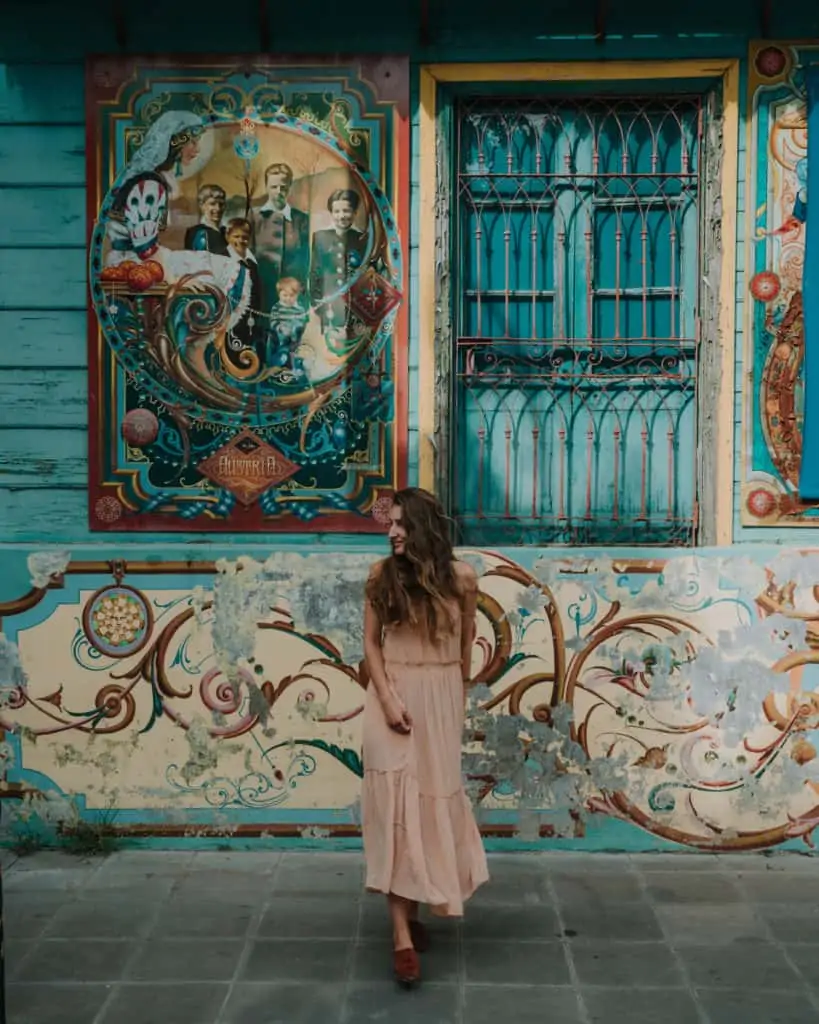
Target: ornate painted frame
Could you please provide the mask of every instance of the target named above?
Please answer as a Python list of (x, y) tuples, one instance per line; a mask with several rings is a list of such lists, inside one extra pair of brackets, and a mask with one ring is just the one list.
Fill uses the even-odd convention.
[[(405, 484), (407, 475), (409, 155), (409, 63), (404, 57), (283, 57), (222, 55), (211, 57), (90, 58), (87, 65), (87, 199), (90, 290), (88, 328), (89, 382), (89, 524), (92, 531), (225, 532), (378, 532), (379, 499)], [(103, 237), (112, 221), (123, 215), (110, 190), (126, 180), (139, 140), (127, 143), (123, 131), (145, 135), (154, 121), (144, 113), (152, 101), (170, 111), (191, 97), (200, 105), (204, 128), (235, 131), (248, 167), (259, 152), (258, 135), (266, 165), (271, 142), (283, 137), (315, 150), (348, 171), (363, 203), (368, 249), (362, 265), (351, 271), (341, 302), (362, 319), (340, 343), (339, 370), (327, 370), (328, 385), (305, 374), (296, 417), (286, 410), (296, 402), (285, 384), (238, 382), (245, 391), (234, 414), (186, 391), (160, 361), (139, 349), (158, 350), (147, 327), (157, 306), (165, 335), (173, 301), (218, 303), (230, 297), (227, 291), (187, 296), (184, 274), (175, 285), (168, 271), (158, 285), (104, 280), (111, 243)], [(154, 451), (166, 428), (174, 437), (174, 453), (162, 452), (168, 482), (148, 476), (158, 468)], [(186, 339), (174, 334), (169, 349), (177, 360), (198, 338), (185, 319)], [(323, 164), (315, 176), (304, 170), (305, 189), (330, 189)], [(327, 221), (323, 195), (308, 208)], [(368, 327), (366, 311), (378, 303), (379, 321)], [(261, 390), (274, 412), (263, 423)], [(232, 478), (250, 472), (263, 475), (259, 482)], [(305, 316), (314, 317), (304, 283)], [(140, 302), (149, 307), (147, 314), (129, 314)], [(244, 461), (245, 448), (254, 445), (252, 457)], [(238, 83), (247, 79), (246, 96)]]
[(733, 531), (733, 495), (731, 487), (713, 488), (713, 482), (734, 479), (734, 376), (737, 183), (740, 61), (731, 59), (710, 60), (531, 63), (429, 64), (420, 71), (420, 100), (419, 337), (419, 468), (421, 485), (445, 494), (448, 436), (448, 376), (449, 328), (447, 306), (448, 266), (448, 228), (441, 211), (446, 205), (448, 156), (440, 129), (439, 87), (454, 84), (518, 83), (629, 82), (700, 80), (705, 92), (715, 80), (721, 87), (716, 147), (719, 153), (719, 165), (705, 201), (708, 206), (703, 234), (707, 238), (709, 287), (703, 301), (714, 323), (703, 325), (704, 339), (701, 367), (700, 434), (701, 451), (699, 540), (701, 544), (730, 545)]
[(755, 41), (750, 44), (748, 63), (745, 252), (745, 333), (743, 357), (746, 371), (742, 400), (742, 420), (740, 517), (743, 527), (819, 527), (819, 503), (799, 500), (799, 473), (802, 455), (802, 382), (804, 371), (804, 324), (802, 308), (802, 276), (805, 248), (805, 209), (800, 208), (799, 168), (807, 166), (805, 99), (801, 78), (805, 65), (819, 63), (819, 47), (813, 42), (785, 42)]

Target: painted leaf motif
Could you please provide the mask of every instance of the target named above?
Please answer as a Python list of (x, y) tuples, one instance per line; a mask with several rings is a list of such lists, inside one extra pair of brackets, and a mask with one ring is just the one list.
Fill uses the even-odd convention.
[(636, 767), (659, 769), (665, 767), (667, 760), (668, 745), (660, 747), (649, 747), (646, 752), (632, 764)]
[(285, 742), (276, 744), (263, 752), (265, 756), (274, 750), (284, 746), (296, 747), (303, 746), (323, 751), (336, 759), (357, 777), (362, 778), (364, 773), (363, 763), (358, 752), (351, 748), (342, 748), (337, 745), (317, 739), (293, 739)]

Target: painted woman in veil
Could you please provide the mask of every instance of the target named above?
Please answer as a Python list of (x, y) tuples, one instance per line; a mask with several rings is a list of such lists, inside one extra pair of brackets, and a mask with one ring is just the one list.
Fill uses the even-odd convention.
[(191, 167), (200, 155), (201, 147), (206, 128), (201, 117), (189, 111), (167, 111), (152, 124), (146, 133), (143, 143), (127, 166), (127, 174), (130, 179), (142, 173), (157, 172), (167, 184), (170, 201), (179, 196), (179, 182), (189, 175)]

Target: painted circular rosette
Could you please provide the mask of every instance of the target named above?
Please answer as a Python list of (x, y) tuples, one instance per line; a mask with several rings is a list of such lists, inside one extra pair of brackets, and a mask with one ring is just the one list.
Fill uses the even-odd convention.
[(83, 611), (83, 629), (90, 644), (102, 654), (112, 658), (123, 658), (135, 654), (144, 647), (151, 634), (153, 626), (153, 615), (149, 602), (141, 592), (127, 585), (117, 584), (103, 587), (96, 591), (87, 602)]

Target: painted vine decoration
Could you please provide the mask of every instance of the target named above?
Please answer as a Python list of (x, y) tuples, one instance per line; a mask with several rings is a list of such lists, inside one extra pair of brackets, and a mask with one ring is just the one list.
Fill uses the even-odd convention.
[[(470, 709), (465, 768), (476, 799), (484, 808), (516, 808), (523, 836), (582, 831), (585, 814), (601, 813), (621, 818), (668, 840), (691, 846), (725, 849), (761, 848), (799, 836), (809, 842), (819, 819), (818, 698), (812, 673), (819, 657), (819, 557), (798, 554), (765, 568), (723, 559), (718, 586), (703, 560), (690, 558), (650, 564), (542, 563), (529, 570), (493, 552), (464, 556), (480, 560), (479, 627), (475, 652), (475, 701)], [(262, 565), (247, 559), (208, 567), (216, 573), (213, 589), (164, 598), (133, 585), (137, 574), (123, 564), (111, 563), (112, 580), (86, 598), (71, 651), (76, 665), (106, 677), (90, 704), (79, 704), (69, 685), (39, 695), (21, 673), (3, 690), (2, 727), (31, 740), (62, 735), (141, 736), (166, 722), (182, 730), (191, 748), (189, 760), (168, 766), (167, 782), (181, 792), (199, 795), (208, 806), (276, 807), (326, 758), (357, 778), (364, 772), (355, 739), (333, 740), (326, 727), (356, 727), (368, 678), (358, 650), (364, 563), (353, 555), (329, 575), (322, 559), (282, 556)], [(250, 743), (258, 760), (241, 779), (218, 775), (219, 752), (240, 740)], [(30, 610), (66, 577), (52, 572), (28, 596), (0, 611)], [(715, 634), (710, 623), (716, 610), (737, 622), (733, 632)], [(280, 675), (270, 671), (272, 651), (296, 651)], [(88, 572), (87, 562), (63, 570)]]

